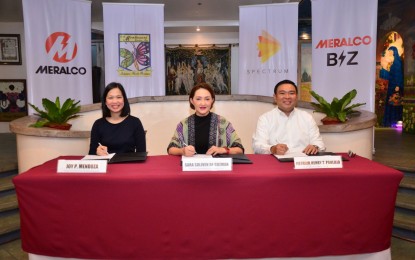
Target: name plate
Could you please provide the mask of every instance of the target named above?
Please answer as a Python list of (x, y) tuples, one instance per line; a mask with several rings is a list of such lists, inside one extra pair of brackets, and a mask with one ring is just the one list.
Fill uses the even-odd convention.
[(182, 157), (182, 170), (185, 171), (232, 171), (232, 158), (206, 158), (186, 157)]
[(294, 157), (294, 169), (307, 169), (326, 168), (343, 168), (343, 163), (342, 159), (340, 155), (335, 155), (337, 156), (316, 156), (298, 157)]
[(58, 160), (57, 172), (60, 173), (106, 173), (107, 169), (107, 160)]

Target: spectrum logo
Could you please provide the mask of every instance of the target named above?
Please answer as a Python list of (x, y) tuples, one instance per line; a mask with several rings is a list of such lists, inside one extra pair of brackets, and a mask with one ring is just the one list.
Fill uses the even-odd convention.
[[(67, 63), (71, 61), (76, 57), (77, 53), (78, 47), (76, 43), (70, 35), (64, 32), (55, 32), (50, 35), (46, 40), (45, 45), (46, 52), (50, 55), (55, 62), (62, 63)], [(58, 66), (42, 65), (38, 67), (35, 73), (38, 74), (70, 74), (75, 75), (79, 74), (81, 75), (85, 75), (87, 71), (85, 67), (76, 67)]]
[(261, 58), (261, 63), (265, 63), (268, 59), (275, 55), (280, 49), (281, 48), (280, 44), (277, 39), (276, 39), (270, 34), (267, 31), (263, 30), (261, 36), (258, 36), (259, 41), (257, 44), (257, 48), (259, 52), (257, 56)]
[(45, 47), (48, 54), (53, 55), (53, 60), (60, 63), (66, 63), (74, 59), (77, 53), (77, 43), (73, 42), (70, 35), (64, 32), (55, 32), (49, 36), (46, 40)]

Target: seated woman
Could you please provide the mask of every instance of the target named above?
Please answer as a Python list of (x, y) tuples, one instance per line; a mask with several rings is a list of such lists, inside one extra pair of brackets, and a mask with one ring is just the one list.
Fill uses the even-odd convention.
[(211, 112), (215, 99), (215, 94), (211, 87), (206, 83), (200, 83), (193, 87), (190, 93), (189, 98), (190, 107), (195, 110), (195, 114), (188, 117), (183, 120), (178, 124), (167, 150), (169, 155), (179, 155), (192, 156), (195, 154), (207, 154), (211, 155), (222, 154), (239, 154), (244, 153), (244, 148), (241, 141), (231, 123), (221, 116)]
[(91, 133), (89, 154), (105, 155), (109, 153), (146, 152), (146, 147), (145, 132), (142, 124), (139, 118), (130, 115), (130, 106), (123, 86), (119, 83), (112, 82), (106, 86), (103, 94), (102, 103), (102, 118), (96, 120), (92, 127)]

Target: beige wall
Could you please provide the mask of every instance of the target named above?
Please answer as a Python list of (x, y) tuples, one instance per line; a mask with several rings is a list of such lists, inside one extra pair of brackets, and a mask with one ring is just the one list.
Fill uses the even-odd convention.
[[(25, 171), (48, 160), (64, 155), (78, 155), (82, 156), (88, 153), (89, 145), (89, 132), (94, 121), (102, 116), (99, 104), (92, 105), (92, 110), (88, 112), (83, 112), (81, 117), (72, 121), (73, 126), (70, 132), (64, 132), (56, 130), (48, 130), (38, 129), (42, 133), (31, 134), (27, 132), (35, 131), (24, 125), (17, 133), (17, 143), (19, 172)], [(183, 99), (157, 102), (140, 102), (131, 104), (131, 114), (140, 118), (147, 133), (147, 149), (150, 155), (165, 155), (167, 146), (179, 121), (195, 112), (189, 108), (188, 101)], [(241, 139), (247, 154), (253, 153), (252, 146), (252, 136), (255, 130), (258, 117), (265, 112), (274, 108), (273, 104), (269, 102), (234, 100), (220, 100), (215, 102), (213, 111), (227, 118), (233, 125)], [(373, 123), (367, 126), (351, 131), (347, 130), (330, 132), (322, 131), (322, 136), (328, 151), (345, 153), (350, 150), (362, 156), (372, 160), (373, 134)], [(312, 114), (318, 124), (321, 125), (322, 114), (314, 113), (308, 109), (301, 108)], [(78, 136), (76, 131), (83, 131), (83, 137)], [(353, 126), (345, 124), (346, 128)], [(55, 137), (57, 133), (61, 137)]]
[[(150, 155), (167, 154), (167, 146), (179, 121), (195, 112), (189, 108), (188, 101), (171, 101), (169, 102), (156, 102), (136, 103), (131, 105), (131, 114), (140, 118), (147, 133), (147, 148)], [(228, 119), (233, 125), (242, 141), (247, 153), (252, 153), (252, 147), (251, 145), (252, 135), (256, 127), (257, 119), (261, 114), (273, 108), (273, 105), (269, 103), (245, 101), (216, 101), (214, 105), (213, 111)], [(84, 113), (83, 117), (73, 122), (73, 130), (81, 130), (90, 129), (94, 121), (101, 116), (101, 111), (98, 110), (90, 112)]]

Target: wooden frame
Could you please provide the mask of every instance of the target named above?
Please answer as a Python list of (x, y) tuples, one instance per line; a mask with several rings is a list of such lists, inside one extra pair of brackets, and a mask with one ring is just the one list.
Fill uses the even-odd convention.
[(2, 79), (0, 82), (0, 122), (9, 122), (14, 120), (18, 118), (26, 116), (28, 113), (27, 103), (27, 99), (26, 80), (20, 79)]
[(0, 34), (0, 65), (21, 65), (22, 63), (21, 56), (21, 52), (20, 35), (18, 34)]

